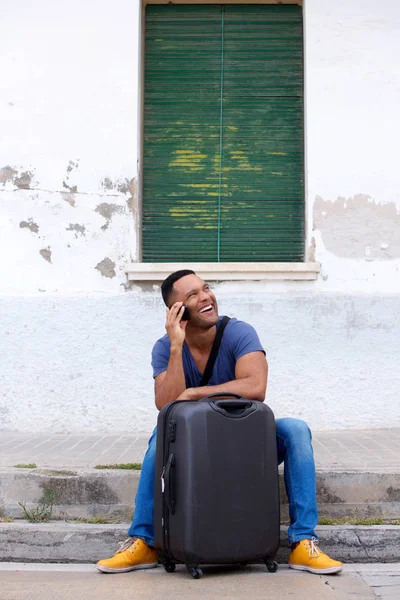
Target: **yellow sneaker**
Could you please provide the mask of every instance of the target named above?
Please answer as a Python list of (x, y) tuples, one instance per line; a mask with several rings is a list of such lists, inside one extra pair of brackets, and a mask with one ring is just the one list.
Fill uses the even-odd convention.
[(139, 538), (129, 538), (124, 542), (120, 542), (120, 548), (114, 556), (108, 559), (101, 560), (96, 564), (96, 568), (100, 571), (106, 573), (115, 573), (126, 572), (139, 569), (144, 569), (156, 567), (158, 563), (157, 551), (147, 545), (144, 541)]
[(316, 543), (317, 541), (315, 537), (311, 539), (303, 539), (298, 544), (290, 553), (288, 562), (290, 568), (308, 571), (317, 574), (332, 574), (340, 572), (344, 565), (340, 562), (332, 559), (320, 550)]

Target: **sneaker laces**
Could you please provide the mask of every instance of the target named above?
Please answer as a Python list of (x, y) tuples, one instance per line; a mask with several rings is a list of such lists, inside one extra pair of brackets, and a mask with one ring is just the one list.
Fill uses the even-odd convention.
[(321, 552), (317, 544), (318, 541), (316, 537), (314, 537), (309, 540), (308, 539), (309, 543), (308, 555), (312, 558), (316, 558), (320, 556)]
[(128, 549), (133, 545), (134, 545), (137, 540), (137, 538), (127, 538), (126, 540), (122, 542), (118, 542), (119, 548), (116, 553), (120, 553)]

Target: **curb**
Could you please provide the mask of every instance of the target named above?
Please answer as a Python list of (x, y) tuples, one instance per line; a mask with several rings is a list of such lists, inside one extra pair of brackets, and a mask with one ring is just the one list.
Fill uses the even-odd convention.
[[(64, 519), (90, 518), (95, 516), (112, 517), (120, 521), (128, 521), (132, 518), (133, 504), (141, 471), (81, 469), (72, 470), (60, 469), (30, 469), (0, 468), (0, 507), (4, 514), (19, 519), (25, 517), (19, 503), (23, 501), (28, 509), (34, 508), (45, 492), (55, 492), (56, 498), (52, 514), (53, 518)], [(317, 471), (317, 499), (320, 517), (336, 518), (354, 516), (366, 518), (398, 519), (400, 515), (400, 493), (398, 485), (399, 473), (353, 472)], [(288, 507), (282, 475), (280, 476), (282, 520), (287, 523), (288, 515)]]
[[(111, 525), (89, 525), (58, 522), (39, 524), (30, 524), (26, 522), (16, 522), (12, 523), (0, 523), (0, 561), (6, 562), (71, 563), (95, 563), (97, 560), (111, 556), (117, 549), (117, 542), (127, 538), (127, 524)], [(334, 558), (343, 562), (372, 563), (376, 562), (387, 563), (400, 561), (400, 526), (318, 526), (317, 532), (322, 550)], [(289, 551), (287, 539), (287, 527), (281, 527), (281, 545), (277, 557), (278, 562), (286, 564)]]

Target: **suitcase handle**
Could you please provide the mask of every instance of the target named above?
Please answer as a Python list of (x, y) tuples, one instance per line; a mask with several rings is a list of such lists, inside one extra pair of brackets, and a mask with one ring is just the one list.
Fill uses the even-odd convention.
[(232, 418), (240, 418), (244, 417), (248, 415), (256, 410), (256, 408), (251, 401), (245, 400), (218, 400), (210, 402), (213, 409), (227, 417)]
[(164, 479), (165, 485), (165, 500), (168, 508), (171, 514), (175, 514), (175, 479), (174, 475), (175, 471), (175, 456), (172, 452), (168, 459), (165, 469)]
[[(208, 401), (211, 407), (216, 411), (230, 418), (243, 418), (256, 410), (256, 406), (254, 402), (233, 393), (219, 393), (211, 395), (201, 400)], [(222, 399), (215, 399), (220, 398)]]
[(202, 401), (207, 401), (210, 399), (219, 397), (220, 398), (234, 398), (238, 400), (246, 400), (246, 399), (239, 395), (235, 393), (227, 392), (218, 392), (220, 393), (215, 393), (208, 396), (202, 399)]

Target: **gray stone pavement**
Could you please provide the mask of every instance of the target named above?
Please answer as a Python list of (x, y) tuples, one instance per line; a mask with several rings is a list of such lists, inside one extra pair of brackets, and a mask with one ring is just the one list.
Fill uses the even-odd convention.
[(320, 576), (291, 570), (285, 565), (281, 565), (277, 573), (270, 575), (262, 565), (253, 565), (239, 568), (223, 567), (209, 567), (204, 569), (204, 578), (194, 581), (182, 566), (178, 566), (175, 574), (168, 574), (161, 568), (115, 575), (105, 575), (97, 572), (90, 565), (64, 565), (0, 563), (0, 600), (76, 600), (87, 599), (106, 600), (110, 598), (144, 600), (265, 600), (269, 598), (284, 600), (291, 598), (298, 600), (366, 600), (379, 598), (383, 600), (397, 600), (400, 596), (400, 564), (347, 564), (340, 575)]
[[(99, 464), (141, 462), (146, 448), (149, 434), (121, 434), (117, 435), (88, 433), (76, 434), (51, 433), (47, 434), (0, 432), (0, 467), (10, 467), (20, 463), (36, 463), (38, 467), (55, 467), (74, 468), (93, 467)], [(317, 469), (333, 471), (371, 471), (400, 473), (400, 428), (387, 428), (389, 429), (317, 431), (313, 431), (313, 442)]]

